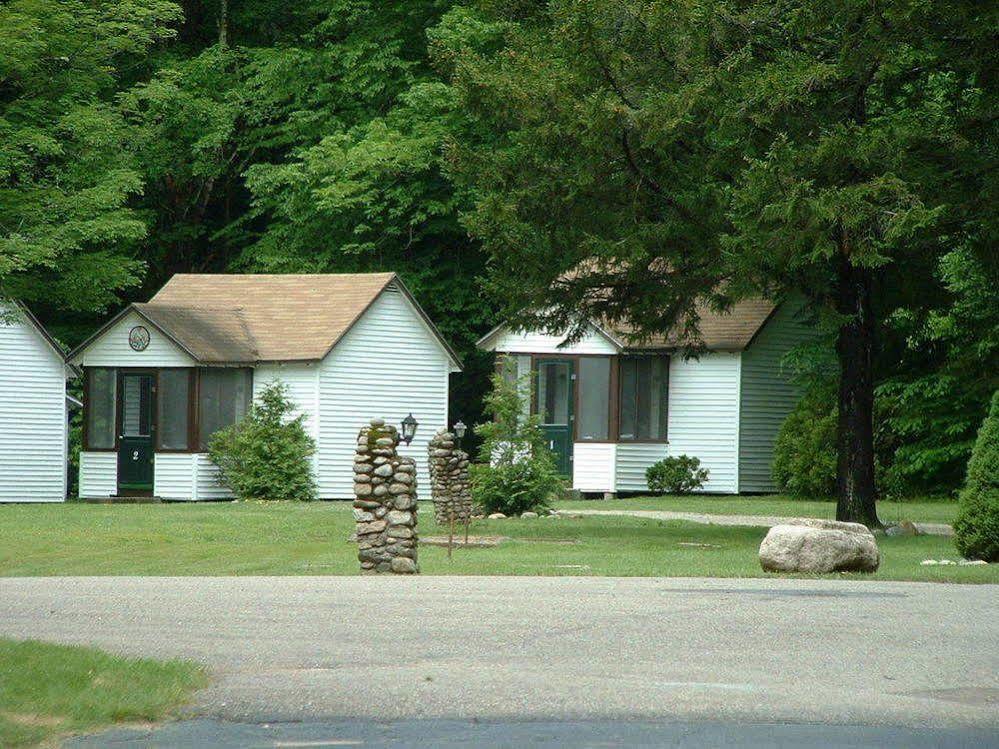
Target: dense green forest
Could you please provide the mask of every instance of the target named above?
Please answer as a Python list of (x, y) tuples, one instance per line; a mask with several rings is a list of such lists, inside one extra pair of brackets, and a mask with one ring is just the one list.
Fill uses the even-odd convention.
[(946, 1), (636, 0), (281, 0), (5, 0), (0, 6), (0, 280), (4, 294), (26, 301), (64, 343), (74, 344), (126, 301), (145, 300), (174, 272), (271, 272), (398, 271), (467, 362), (466, 373), (454, 380), (452, 414), (471, 424), (479, 419), (489, 360), (473, 350), (476, 338), (503, 318), (576, 326), (587, 315), (630, 320), (646, 331), (680, 325), (697, 350), (695, 301), (723, 307), (742, 296), (804, 294), (828, 335), (828, 347), (798, 352), (793, 363), (813, 394), (806, 403), (820, 416), (838, 412), (841, 495), (872, 506), (875, 473), (882, 493), (949, 492), (960, 484), (977, 429), (999, 380), (999, 261), (997, 255), (996, 51), (999, 7), (992, 3)]

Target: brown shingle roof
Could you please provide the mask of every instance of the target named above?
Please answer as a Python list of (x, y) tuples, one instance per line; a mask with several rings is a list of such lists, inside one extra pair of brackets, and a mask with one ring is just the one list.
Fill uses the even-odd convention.
[[(745, 349), (770, 316), (777, 306), (761, 297), (738, 301), (726, 312), (717, 312), (705, 306), (698, 306), (700, 335), (706, 349), (716, 351), (740, 351)], [(626, 348), (646, 350), (668, 349), (677, 347), (681, 343), (678, 335), (674, 334), (634, 338), (632, 326), (617, 324), (607, 327), (608, 331), (619, 338)]]
[(462, 363), (395, 273), (369, 273), (365, 274), (267, 274), (245, 275), (204, 274), (177, 274), (147, 303), (136, 303), (128, 306), (68, 355), (72, 360), (131, 310), (142, 316), (196, 360), (206, 364), (245, 364), (286, 361), (317, 361), (323, 359), (378, 297), (390, 286), (408, 300), (451, 359), (457, 371)]
[(203, 363), (222, 363), (266, 361), (321, 360), (395, 277), (393, 273), (364, 274), (175, 274), (147, 304), (135, 306)]

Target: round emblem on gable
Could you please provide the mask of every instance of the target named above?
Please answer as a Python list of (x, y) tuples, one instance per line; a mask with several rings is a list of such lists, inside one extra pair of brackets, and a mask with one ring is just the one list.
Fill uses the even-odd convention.
[(147, 348), (150, 341), (150, 332), (143, 326), (136, 326), (131, 329), (129, 333), (129, 344), (132, 349), (136, 351), (141, 351)]

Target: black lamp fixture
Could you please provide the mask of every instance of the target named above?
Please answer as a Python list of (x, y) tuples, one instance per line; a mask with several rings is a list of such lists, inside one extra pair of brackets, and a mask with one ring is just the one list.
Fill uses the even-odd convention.
[(418, 425), (417, 421), (411, 413), (401, 421), (401, 439), (409, 446), (415, 436)]
[(459, 448), (466, 431), (468, 427), (460, 420), (453, 425), (453, 430), (457, 440)]

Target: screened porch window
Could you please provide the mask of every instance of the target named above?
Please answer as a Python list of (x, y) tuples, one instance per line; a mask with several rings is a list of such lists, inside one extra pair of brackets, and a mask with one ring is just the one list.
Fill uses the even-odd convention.
[(251, 400), (252, 373), (250, 369), (204, 368), (199, 371), (199, 439), (202, 449), (206, 448), (209, 440), (215, 432), (237, 422), (245, 416), (249, 409)]
[(86, 430), (86, 448), (95, 449), (112, 449), (115, 445), (115, 415), (117, 370), (109, 368), (94, 368), (86, 370), (87, 377)]
[(165, 450), (187, 450), (189, 446), (189, 406), (191, 374), (193, 370), (183, 369), (161, 369), (159, 373), (159, 385), (157, 397), (159, 436), (159, 448)]
[(577, 427), (577, 439), (584, 441), (598, 441), (607, 440), (609, 436), (610, 380), (611, 359), (607, 357), (581, 357), (579, 361), (578, 382), (577, 381), (579, 412)]
[(620, 360), (620, 440), (625, 441), (665, 441), (667, 436), (668, 376), (668, 357), (625, 357)]

